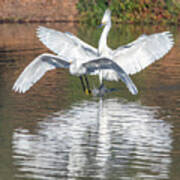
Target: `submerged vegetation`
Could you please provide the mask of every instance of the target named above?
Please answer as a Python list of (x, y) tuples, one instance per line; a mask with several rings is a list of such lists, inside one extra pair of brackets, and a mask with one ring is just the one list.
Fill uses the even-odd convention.
[(95, 24), (100, 21), (101, 18), (106, 8), (109, 7), (112, 11), (112, 20), (117, 23), (145, 23), (149, 24), (150, 23), (154, 24), (161, 23), (171, 23), (176, 24), (180, 23), (180, 1), (178, 0), (133, 0), (135, 1), (129, 0), (100, 0), (102, 1), (96, 0), (79, 0), (78, 4), (77, 2), (77, 6), (80, 16), (80, 20), (83, 21), (87, 22), (91, 24)]

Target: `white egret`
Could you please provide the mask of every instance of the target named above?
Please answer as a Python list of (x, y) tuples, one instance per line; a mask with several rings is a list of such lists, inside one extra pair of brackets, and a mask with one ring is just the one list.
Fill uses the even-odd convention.
[[(89, 45), (81, 40), (77, 37), (70, 33), (64, 33), (51, 29), (44, 27), (39, 27), (37, 31), (37, 35), (42, 43), (48, 47), (51, 50), (58, 55), (62, 55), (70, 59), (74, 58), (76, 59), (81, 58), (82, 62), (83, 63), (95, 58), (102, 57), (110, 58), (115, 62), (128, 74), (132, 75), (137, 73), (144, 69), (151, 64), (157, 60), (161, 58), (166, 54), (167, 54), (174, 44), (172, 34), (168, 31), (157, 33), (150, 35), (142, 35), (134, 41), (126, 45), (118, 47), (117, 49), (113, 50), (107, 46), (107, 37), (109, 32), (111, 28), (111, 12), (108, 8), (104, 14), (101, 24), (105, 26), (101, 35), (97, 49)], [(113, 81), (118, 81), (119, 77), (115, 71), (111, 70), (103, 70), (99, 73), (100, 77), (100, 83), (102, 83), (102, 79)]]
[(105, 58), (101, 58), (95, 59), (85, 63), (79, 63), (82, 61), (75, 60), (71, 62), (67, 62), (66, 58), (62, 56), (57, 56), (50, 54), (45, 53), (40, 55), (33, 60), (24, 70), (16, 81), (13, 87), (13, 90), (22, 93), (24, 93), (35, 83), (48, 71), (57, 68), (69, 68), (70, 73), (73, 75), (80, 76), (86, 74), (90, 74), (98, 70), (110, 69), (116, 72), (119, 78), (120, 79), (125, 83), (130, 92), (134, 95), (138, 93), (137, 88), (129, 77), (124, 71), (121, 67), (120, 67), (114, 62), (109, 59)]
[[(150, 35), (146, 35), (144, 34), (142, 35), (134, 41), (126, 45), (118, 47), (118, 48), (114, 50), (110, 49), (107, 45), (107, 37), (109, 32), (111, 28), (111, 10), (107, 9), (102, 19), (102, 25), (104, 25), (105, 26), (99, 41), (98, 51), (100, 55), (101, 56), (106, 57), (111, 59), (115, 62), (128, 74), (132, 75), (144, 69), (151, 64), (162, 57), (169, 52), (169, 51), (172, 47), (174, 43), (173, 40), (172, 35), (170, 32), (166, 31), (161, 33), (157, 33)], [(107, 80), (117, 80), (116, 74), (113, 72), (108, 71), (104, 71), (103, 74), (103, 78)]]
[[(23, 72), (15, 83), (13, 89), (20, 92), (25, 92), (38, 80), (43, 76), (46, 71), (59, 67), (64, 67), (65, 69), (67, 64), (70, 69), (70, 73), (75, 74), (81, 77), (81, 83), (82, 81), (82, 74), (99, 74), (101, 87), (102, 87), (102, 80), (118, 81), (119, 79), (123, 80), (122, 76), (126, 76), (127, 79), (130, 79), (127, 74), (132, 75), (142, 70), (151, 64), (165, 55), (172, 47), (174, 43), (171, 33), (167, 31), (150, 35), (142, 35), (136, 40), (124, 46), (120, 46), (115, 50), (110, 49), (107, 45), (107, 37), (109, 32), (111, 28), (111, 11), (107, 8), (102, 19), (102, 23), (105, 27), (104, 28), (99, 41), (99, 45), (97, 49), (84, 42), (77, 37), (70, 33), (64, 33), (48, 28), (40, 26), (37, 31), (37, 35), (43, 44), (47, 46), (51, 50), (59, 56), (57, 56), (44, 54), (37, 57)], [(137, 94), (137, 90), (134, 85), (131, 80), (131, 86), (134, 86), (134, 88), (129, 88), (132, 94)], [(58, 58), (63, 63), (57, 64), (56, 61)], [(91, 71), (89, 69), (93, 63), (93, 67)], [(91, 65), (90, 61), (94, 61)], [(68, 64), (72, 61), (72, 65)], [(127, 86), (127, 81), (124, 81)], [(37, 72), (34, 75), (33, 72)], [(84, 65), (87, 63), (89, 65)], [(78, 64), (78, 67), (75, 65)], [(105, 61), (102, 59), (106, 59)], [(104, 65), (101, 63), (105, 63)], [(79, 69), (77, 68), (82, 67)], [(116, 71), (119, 70), (120, 72)]]

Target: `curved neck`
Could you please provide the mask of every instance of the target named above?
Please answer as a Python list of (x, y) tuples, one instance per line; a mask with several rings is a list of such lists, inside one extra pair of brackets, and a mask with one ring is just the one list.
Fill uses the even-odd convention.
[(108, 23), (107, 23), (103, 30), (103, 31), (100, 38), (98, 46), (98, 50), (99, 54), (102, 54), (104, 50), (104, 49), (108, 48), (107, 45), (107, 37), (109, 32), (111, 28), (111, 21)]

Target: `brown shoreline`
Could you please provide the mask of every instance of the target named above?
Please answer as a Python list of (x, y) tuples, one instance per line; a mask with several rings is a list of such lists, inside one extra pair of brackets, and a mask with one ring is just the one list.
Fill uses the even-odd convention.
[(78, 18), (77, 19), (78, 12), (76, 8), (76, 4), (79, 0), (66, 0), (62, 1), (56, 0), (30, 0), (32, 1), (26, 0), (20, 0), (22, 1), (14, 0), (0, 0), (0, 5), (1, 9), (0, 14), (0, 21), (1, 23), (8, 22), (72, 22), (76, 21)]
[(20, 20), (14, 21), (9, 19), (1, 20), (0, 18), (0, 24), (9, 23), (13, 23), (11, 24), (16, 23), (22, 24), (20, 23), (24, 24), (22, 23), (35, 23), (33, 24), (40, 23), (78, 23), (81, 22), (77, 19), (78, 20), (48, 20), (50, 21), (42, 20), (27, 20), (29, 21), (24, 20)]

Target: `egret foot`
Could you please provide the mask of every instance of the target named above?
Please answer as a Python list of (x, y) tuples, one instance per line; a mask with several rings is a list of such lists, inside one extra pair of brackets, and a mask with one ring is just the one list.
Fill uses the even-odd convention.
[(90, 90), (86, 88), (85, 90), (85, 94), (88, 95), (92, 94), (91, 93), (91, 91)]

